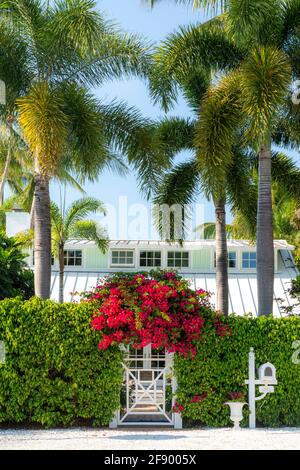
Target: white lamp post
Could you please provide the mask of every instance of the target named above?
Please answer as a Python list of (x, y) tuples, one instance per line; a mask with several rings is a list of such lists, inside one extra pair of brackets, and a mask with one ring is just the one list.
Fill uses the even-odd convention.
[[(249, 429), (256, 429), (256, 401), (262, 400), (269, 393), (274, 393), (274, 385), (277, 385), (276, 374), (276, 370), (273, 364), (269, 363), (265, 363), (259, 367), (258, 372), (259, 380), (256, 379), (255, 368), (255, 356), (254, 349), (250, 347), (249, 358), (249, 374), (248, 378), (245, 382), (248, 386), (248, 403), (250, 411), (249, 422)], [(260, 396), (256, 397), (256, 385), (259, 385), (259, 392), (261, 392)]]

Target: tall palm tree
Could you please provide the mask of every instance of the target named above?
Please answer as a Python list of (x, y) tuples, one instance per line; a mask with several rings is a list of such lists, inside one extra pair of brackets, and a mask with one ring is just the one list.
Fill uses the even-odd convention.
[[(197, 141), (199, 124), (203, 118), (203, 100), (210, 89), (212, 74), (210, 62), (196, 66), (186, 63), (184, 68), (179, 64), (173, 63), (173, 58), (177, 52), (178, 44), (173, 48), (174, 35), (171, 35), (155, 53), (155, 64), (151, 76), (150, 89), (155, 102), (159, 102), (164, 110), (168, 111), (172, 106), (180, 88), (190, 108), (192, 118), (188, 123), (176, 118), (162, 122), (158, 128), (158, 139), (162, 138), (166, 147), (177, 151), (182, 149), (193, 151), (194, 159), (187, 164), (175, 168), (166, 178), (158, 192), (156, 202), (172, 204), (185, 204), (193, 199), (196, 184), (214, 204), (216, 219), (216, 265), (217, 309), (225, 314), (228, 314), (228, 259), (226, 235), (226, 203), (229, 197), (232, 207), (238, 202), (242, 205), (242, 197), (235, 198), (233, 194), (238, 192), (235, 184), (238, 180), (240, 187), (240, 194), (243, 194), (243, 187), (248, 180), (242, 162), (236, 175), (240, 176), (232, 179), (231, 169), (221, 174), (210, 177), (215, 171), (215, 167), (208, 158), (203, 157), (204, 163), (200, 162), (200, 158), (196, 159), (196, 155), (199, 155), (199, 146)], [(236, 59), (235, 55), (236, 49), (230, 41), (223, 34), (219, 37), (224, 55), (223, 59), (234, 63)], [(187, 56), (197, 53), (197, 50), (185, 45)], [(210, 28), (206, 27), (203, 40), (208, 41), (211, 36)], [(172, 63), (172, 73), (167, 78), (165, 74), (165, 68)], [(244, 152), (237, 144), (237, 159)], [(222, 100), (219, 104), (219, 108), (227, 106)], [(248, 209), (248, 214), (252, 205), (244, 204)], [(171, 184), (177, 187), (172, 192)], [(214, 134), (218, 137), (219, 128)], [(237, 166), (233, 163), (232, 168)], [(176, 148), (177, 141), (179, 146)]]
[[(232, 147), (236, 142), (236, 129), (243, 127), (247, 141), (259, 154), (259, 169), (257, 227), (258, 302), (260, 315), (269, 315), (272, 311), (273, 299), (274, 261), (271, 180), (271, 146), (277, 125), (285, 120), (284, 105), (293, 78), (299, 75), (299, 45), (300, 5), (298, 0), (241, 0), (237, 2), (210, 0), (197, 0), (197, 6), (212, 7), (226, 11), (205, 24), (184, 28), (164, 42), (158, 53), (161, 69), (160, 76), (165, 77), (161, 84), (165, 91), (165, 101), (173, 99), (176, 92), (172, 80), (189, 68), (197, 68), (209, 65), (218, 72), (214, 79), (214, 84), (206, 95), (196, 140), (199, 151), (198, 155), (200, 164), (210, 161), (208, 178), (224, 175), (233, 155)], [(231, 42), (234, 59), (227, 49)], [(211, 172), (212, 165), (216, 166), (215, 171)]]
[(52, 236), (53, 246), (53, 251), (54, 255), (58, 256), (59, 264), (59, 302), (63, 304), (64, 298), (64, 271), (65, 267), (64, 256), (64, 248), (67, 240), (73, 238), (84, 239), (94, 241), (102, 252), (106, 252), (108, 245), (108, 239), (106, 231), (98, 224), (92, 220), (85, 219), (90, 213), (101, 212), (105, 215), (105, 209), (102, 203), (96, 199), (89, 197), (85, 197), (75, 201), (66, 210), (63, 202), (60, 208), (54, 203), (51, 203)]
[[(291, 158), (282, 153), (272, 152), (272, 188), (273, 210), (273, 220), (274, 238), (279, 239), (285, 239), (294, 244), (299, 244), (300, 238), (299, 227), (298, 210), (300, 206), (300, 169)], [(226, 226), (227, 238), (240, 239), (255, 240), (256, 228), (255, 219), (250, 219), (236, 207), (234, 213), (234, 217), (232, 223)], [(213, 221), (200, 225), (194, 229), (197, 232), (201, 233), (205, 239), (214, 239), (216, 235), (216, 225)], [(258, 177), (257, 173), (258, 167), (258, 160), (256, 155), (250, 156), (250, 164), (252, 167), (252, 176), (253, 196), (257, 194)]]
[[(56, 172), (58, 163), (63, 157), (68, 159), (69, 164), (92, 178), (96, 177), (107, 162), (112, 160), (114, 156), (106, 131), (110, 126), (103, 124), (109, 114), (113, 115), (112, 120), (116, 126), (116, 107), (119, 114), (127, 114), (120, 124), (127, 126), (128, 135), (134, 122), (137, 126), (138, 116), (131, 109), (117, 108), (116, 103), (112, 104), (112, 114), (110, 107), (99, 104), (85, 91), (84, 86), (99, 86), (105, 81), (127, 75), (146, 76), (148, 72), (149, 58), (147, 46), (138, 37), (123, 34), (104, 20), (103, 16), (94, 9), (94, 2), (90, 0), (66, 0), (43, 3), (38, 0), (8, 0), (0, 4), (0, 79), (6, 83), (8, 103), (17, 104), (16, 113), (17, 123), (29, 147), (34, 163), (34, 210), (35, 292), (38, 297), (48, 298), (50, 293), (51, 257), (51, 234), (49, 180)], [(123, 132), (123, 147), (128, 147), (128, 136)], [(140, 150), (133, 146), (131, 153), (131, 159)], [(142, 159), (139, 153), (138, 166)]]
[[(245, 215), (246, 221), (255, 218), (256, 196), (252, 185), (251, 160), (247, 157), (246, 150), (236, 147), (235, 158), (227, 172), (226, 178), (219, 187), (214, 185), (213, 192), (207, 185), (197, 161), (197, 149), (194, 144), (198, 118), (196, 113), (196, 118), (187, 120), (176, 118), (165, 119), (158, 123), (155, 131), (156, 139), (161, 141), (175, 154), (187, 149), (193, 156), (188, 161), (178, 164), (164, 174), (156, 191), (155, 201), (155, 218), (160, 234), (166, 238), (182, 240), (185, 236), (186, 222), (189, 217), (186, 212), (181, 219), (182, 226), (174, 228), (175, 220), (170, 213), (167, 219), (162, 213), (165, 206), (171, 208), (178, 204), (183, 208), (195, 201), (201, 192), (213, 200), (216, 210), (216, 224), (218, 228), (216, 239), (217, 309), (228, 315), (228, 265), (225, 212), (225, 203), (229, 204), (232, 210), (240, 209)], [(190, 97), (194, 87), (190, 87)], [(166, 221), (170, 226), (165, 227)], [(222, 194), (223, 200), (219, 202)], [(196, 92), (194, 96), (200, 96)]]

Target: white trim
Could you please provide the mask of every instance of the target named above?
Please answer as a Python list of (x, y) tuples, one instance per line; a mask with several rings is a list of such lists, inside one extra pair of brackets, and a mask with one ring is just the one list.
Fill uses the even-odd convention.
[[(134, 249), (129, 248), (125, 249), (121, 248), (111, 248), (109, 252), (109, 260), (110, 268), (114, 269), (118, 268), (134, 268), (136, 265), (136, 250)], [(114, 251), (121, 252), (132, 252), (133, 254), (133, 263), (113, 263), (112, 260), (112, 254)]]
[[(154, 249), (156, 248), (146, 249), (139, 248), (137, 251), (137, 255), (136, 264), (137, 267), (143, 270), (154, 269), (161, 269), (165, 266), (163, 260), (163, 250), (160, 248)], [(150, 252), (154, 253), (155, 252), (159, 252), (160, 254), (161, 261), (160, 266), (141, 266), (140, 261), (140, 256), (141, 252)]]
[[(108, 245), (112, 249), (133, 249), (137, 247), (144, 249), (151, 249), (156, 246), (162, 248), (190, 250), (196, 250), (200, 248), (215, 248), (215, 240), (203, 240), (183, 241), (182, 246), (178, 243), (174, 243), (158, 240), (111, 240)], [(227, 245), (229, 249), (241, 249), (246, 248), (250, 250), (256, 246), (246, 240), (227, 240)], [(81, 246), (87, 248), (92, 246), (96, 246), (95, 242), (84, 240), (73, 240), (75, 239), (67, 241), (66, 246), (72, 246), (76, 247)], [(292, 251), (296, 248), (283, 240), (274, 240), (274, 249), (284, 249)]]
[[(182, 249), (176, 248), (178, 249), (170, 249), (166, 250), (166, 263), (165, 265), (166, 269), (176, 269), (180, 271), (186, 269), (191, 269), (191, 251), (186, 249)], [(168, 263), (168, 256), (170, 252), (176, 253), (177, 252), (181, 253), (181, 256), (183, 253), (188, 253), (188, 266), (182, 266), (178, 267), (174, 266), (169, 266)], [(181, 257), (181, 264), (183, 260), (182, 261), (182, 256)], [(175, 262), (175, 257), (174, 260)]]

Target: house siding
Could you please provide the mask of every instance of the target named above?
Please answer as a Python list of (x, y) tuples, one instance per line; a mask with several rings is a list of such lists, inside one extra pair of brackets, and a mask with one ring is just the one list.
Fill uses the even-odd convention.
[(196, 250), (191, 252), (191, 268), (194, 269), (211, 269), (211, 250), (207, 249), (204, 249), (200, 250)]
[(108, 266), (109, 254), (107, 251), (105, 254), (101, 252), (98, 248), (95, 247), (85, 248), (85, 267), (88, 269), (95, 269), (100, 268), (98, 269), (107, 268)]

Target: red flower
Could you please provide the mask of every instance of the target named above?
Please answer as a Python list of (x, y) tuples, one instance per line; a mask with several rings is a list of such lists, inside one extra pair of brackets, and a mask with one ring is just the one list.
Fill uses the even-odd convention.
[(132, 344), (136, 348), (141, 348), (150, 344), (156, 349), (165, 349), (169, 352), (176, 352), (184, 356), (194, 357), (196, 353), (195, 343), (200, 337), (204, 322), (202, 314), (210, 308), (204, 293), (202, 298), (196, 295), (194, 291), (189, 288), (186, 280), (180, 280), (174, 272), (162, 272), (158, 280), (139, 274), (132, 277), (116, 275), (103, 281), (95, 290), (85, 297), (90, 301), (95, 302), (96, 312), (91, 323), (93, 329), (101, 332), (102, 336), (99, 345), (99, 349), (106, 349), (111, 346), (119, 343), (126, 344)]
[(205, 392), (200, 395), (194, 396), (191, 401), (191, 403), (197, 403), (202, 402), (206, 397), (207, 399), (207, 393)]
[(214, 324), (215, 329), (217, 334), (222, 337), (225, 336), (231, 336), (232, 334), (232, 330), (229, 325), (224, 324), (217, 320)]
[(181, 413), (184, 409), (183, 405), (182, 405), (177, 402), (176, 401), (172, 408), (172, 411), (175, 413)]

